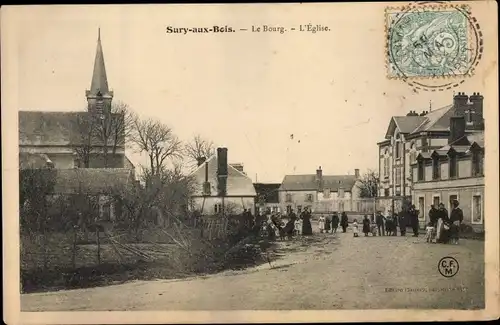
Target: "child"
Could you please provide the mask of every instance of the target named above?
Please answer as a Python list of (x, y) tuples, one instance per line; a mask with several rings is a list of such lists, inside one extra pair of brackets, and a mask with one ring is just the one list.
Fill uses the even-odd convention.
[(426, 242), (431, 242), (431, 244), (434, 240), (434, 228), (431, 222), (429, 222), (426, 228), (426, 234), (425, 236)]
[(320, 233), (323, 233), (325, 228), (325, 218), (322, 214), (319, 218), (318, 222), (319, 226)]
[(300, 219), (296, 219), (294, 223), (295, 228), (294, 230), (296, 235), (300, 235), (301, 234), (302, 224)]
[(358, 224), (356, 219), (354, 219), (352, 227), (353, 227), (353, 231), (354, 237), (358, 237)]

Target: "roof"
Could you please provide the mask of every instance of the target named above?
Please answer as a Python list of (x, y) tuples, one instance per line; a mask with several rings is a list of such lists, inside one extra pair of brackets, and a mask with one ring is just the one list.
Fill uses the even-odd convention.
[(418, 154), (417, 158), (421, 158), (420, 157), (424, 159), (430, 159), (431, 157), (430, 153), (426, 152), (422, 152)]
[[(256, 196), (256, 191), (252, 182), (251, 178), (237, 170), (228, 163), (227, 196), (242, 196), (240, 197)], [(205, 164), (208, 164), (208, 180), (211, 186), (211, 196), (217, 196), (217, 186), (218, 182), (217, 177), (217, 169), (218, 163), (217, 156), (215, 155), (206, 160), (204, 164), (200, 165), (191, 175), (195, 178), (197, 185), (193, 196), (203, 196), (203, 184), (205, 181)]]
[(77, 168), (73, 169), (57, 169), (56, 180), (54, 191), (56, 193), (63, 193), (67, 194), (83, 192), (96, 194), (109, 192), (112, 188), (119, 188), (131, 184), (133, 180), (131, 170), (122, 168)]
[[(309, 174), (307, 175), (286, 175), (280, 187), (280, 191), (311, 191), (318, 190), (318, 185), (316, 179), (316, 174)], [(339, 188), (342, 188), (347, 191), (350, 191), (353, 187), (356, 181), (356, 177), (353, 175), (323, 175), (323, 188), (328, 188), (332, 191), (338, 191)]]
[(103, 95), (107, 95), (110, 93), (109, 90), (106, 71), (105, 67), (104, 58), (101, 42), (100, 35), (100, 28), (98, 34), (98, 38), (93, 73), (90, 90), (90, 94), (96, 95), (100, 92)]
[[(77, 145), (81, 143), (89, 132), (89, 121), (91, 116), (89, 112), (81, 111), (64, 112), (30, 111), (19, 111), (19, 145), (48, 146), (58, 146)], [(112, 114), (113, 118), (122, 118), (121, 114)]]
[(280, 183), (254, 183), (254, 187), (258, 196), (264, 198), (266, 203), (279, 203), (279, 189), (281, 185)]
[(477, 143), (480, 147), (484, 147), (484, 132), (474, 132), (476, 133), (469, 134), (467, 137), (470, 143)]
[(431, 111), (424, 116), (425, 120), (413, 130), (412, 129), (411, 133), (419, 132), (434, 131), (449, 131), (449, 121), (454, 112), (452, 103), (444, 107)]
[(423, 116), (395, 116), (393, 118), (398, 128), (401, 133), (410, 133), (419, 125), (426, 121), (427, 117)]

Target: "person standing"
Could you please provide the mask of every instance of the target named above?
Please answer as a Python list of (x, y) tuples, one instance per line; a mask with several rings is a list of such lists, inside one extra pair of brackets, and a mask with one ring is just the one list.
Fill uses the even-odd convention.
[(311, 214), (308, 208), (307, 207), (304, 210), (303, 214), (302, 212), (302, 235), (308, 236), (306, 235), (312, 235), (311, 215)]
[(453, 244), (458, 244), (460, 232), (460, 228), (461, 224), (463, 221), (463, 212), (461, 208), (459, 208), (459, 204), (458, 200), (453, 200), (452, 205), (452, 210), (450, 214), (450, 228), (449, 232), (450, 234), (450, 238)]
[(363, 221), (363, 230), (362, 228), (364, 235), (365, 233), (365, 237), (368, 236), (369, 231), (370, 233), (370, 228), (371, 222), (367, 215), (365, 215)]
[(348, 225), (348, 218), (346, 213), (344, 212), (342, 212), (341, 217), (341, 226), (344, 234), (346, 232)]
[(436, 214), (437, 219), (436, 242), (443, 243), (447, 243), (449, 239), (449, 233), (447, 229), (445, 228), (449, 228), (449, 221), (448, 212), (445, 208), (444, 204), (440, 203), (437, 211)]
[(323, 233), (325, 229), (325, 217), (322, 215), (320, 215), (318, 222), (318, 226), (321, 234), (322, 233)]
[(386, 218), (382, 215), (381, 211), (377, 211), (376, 219), (376, 223), (378, 231), (378, 235), (381, 236), (385, 236), (385, 232), (384, 223), (387, 222)]
[(328, 233), (330, 232), (331, 227), (331, 223), (332, 219), (327, 216), (326, 218), (325, 216), (325, 232)]
[(332, 233), (336, 233), (337, 229), (339, 225), (339, 217), (337, 213), (338, 212), (334, 212), (332, 216)]
[(409, 213), (410, 222), (413, 232), (413, 237), (418, 237), (419, 233), (419, 229), (418, 210), (416, 210), (414, 205), (411, 205), (410, 208), (408, 215)]
[(436, 227), (437, 223), (437, 210), (434, 204), (432, 204), (430, 209), (428, 213), (429, 216), (429, 220), (433, 227)]
[(357, 220), (355, 218), (352, 225), (353, 233), (353, 235), (354, 237), (358, 237), (358, 232), (359, 232)]
[(406, 211), (400, 211), (398, 215), (398, 222), (400, 230), (401, 236), (406, 236), (406, 229), (407, 225), (406, 220)]

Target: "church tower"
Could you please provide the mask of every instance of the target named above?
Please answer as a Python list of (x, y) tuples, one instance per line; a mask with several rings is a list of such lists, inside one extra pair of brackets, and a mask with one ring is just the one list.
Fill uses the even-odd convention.
[(88, 104), (88, 111), (92, 113), (103, 114), (108, 114), (110, 110), (114, 92), (109, 90), (105, 66), (100, 34), (100, 27), (98, 33), (97, 47), (96, 52), (94, 66), (90, 89), (86, 91), (86, 95)]

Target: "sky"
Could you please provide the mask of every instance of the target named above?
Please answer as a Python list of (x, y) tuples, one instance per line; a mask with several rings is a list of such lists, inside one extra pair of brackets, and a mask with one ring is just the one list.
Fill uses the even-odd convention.
[[(182, 140), (188, 140), (198, 134), (228, 149), (228, 162), (242, 162), (246, 173), (256, 182), (281, 182), (285, 174), (312, 174), (321, 165), (324, 174), (353, 174), (355, 170), (378, 169), (378, 142), (384, 139), (391, 116), (442, 107), (451, 103), (454, 90), (469, 93), (481, 91), (479, 82), (472, 78), (460, 88), (438, 93), (416, 93), (401, 80), (390, 80), (386, 77), (383, 4), (335, 4), (335, 10), (319, 10), (313, 6), (181, 6), (159, 7), (153, 5), (137, 6), (64, 6), (21, 8), (17, 20), (16, 48), (17, 58), (17, 104), (21, 110), (73, 111), (86, 109), (85, 91), (90, 85), (99, 27), (110, 88), (115, 92), (114, 100), (126, 103), (142, 117), (155, 118), (170, 126)], [(328, 26), (332, 31), (313, 33), (264, 33), (238, 32), (234, 33), (173, 35), (165, 32), (166, 26), (183, 27), (231, 26), (250, 29), (252, 25), (297, 26), (301, 23)], [(130, 149), (127, 154), (134, 163), (139, 164), (145, 161)]]

